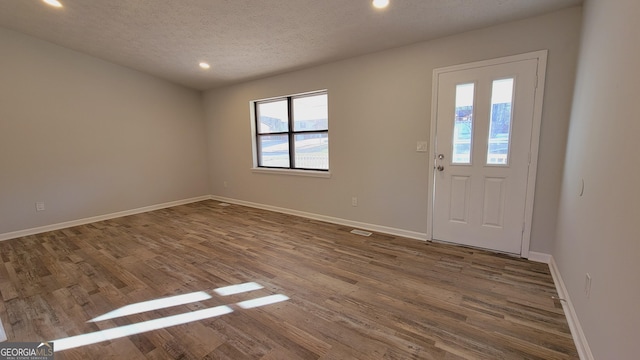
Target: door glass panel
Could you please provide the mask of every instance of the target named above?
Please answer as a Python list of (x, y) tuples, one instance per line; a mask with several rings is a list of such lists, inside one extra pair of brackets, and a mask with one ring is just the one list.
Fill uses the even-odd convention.
[(508, 165), (508, 160), (512, 112), (513, 88), (514, 78), (507, 78), (493, 81), (491, 103), (491, 111), (488, 142), (487, 161), (487, 165)]
[(452, 164), (471, 164), (471, 154), (473, 134), (473, 114), (474, 92), (474, 83), (468, 83), (466, 84), (460, 84), (456, 86), (455, 111), (452, 154)]

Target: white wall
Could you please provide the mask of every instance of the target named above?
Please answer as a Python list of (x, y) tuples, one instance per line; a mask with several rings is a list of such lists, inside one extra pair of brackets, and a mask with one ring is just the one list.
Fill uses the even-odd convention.
[[(95, 216), (209, 194), (201, 94), (125, 68), (11, 31), (0, 28), (0, 234)], [(35, 212), (35, 201), (45, 201), (46, 211)]]
[[(640, 233), (637, 226), (640, 215), (640, 159), (637, 148), (640, 131), (638, 100), (640, 85), (640, 43), (637, 38), (640, 33), (640, 2), (633, 0), (587, 0), (573, 108), (567, 148), (566, 163), (560, 203), (557, 237), (553, 253), (592, 351), (596, 359), (637, 359), (640, 336)], [(589, 298), (584, 294), (585, 274), (590, 273), (592, 280), (591, 294)], [(584, 194), (579, 195), (584, 179)]]
[[(549, 50), (547, 80), (545, 93), (538, 175), (531, 243), (532, 251), (550, 252), (555, 233), (557, 209), (574, 76), (582, 8), (572, 8), (547, 15), (444, 38), (211, 91), (205, 92), (205, 109), (209, 146), (211, 188), (213, 195), (427, 234), (428, 153), (416, 153), (416, 141), (429, 139), (432, 75), (434, 68), (545, 49)], [(327, 179), (252, 173), (252, 141), (250, 129), (249, 102), (258, 99), (327, 88), (329, 92), (330, 155), (331, 178)], [(358, 196), (359, 207), (351, 207), (351, 196)]]

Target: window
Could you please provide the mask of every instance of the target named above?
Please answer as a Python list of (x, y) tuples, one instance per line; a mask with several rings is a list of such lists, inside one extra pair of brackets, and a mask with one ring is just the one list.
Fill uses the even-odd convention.
[(255, 143), (257, 166), (263, 168), (329, 171), (328, 140), (328, 97), (326, 91), (284, 97), (254, 102), (255, 108), (255, 128), (256, 136)]

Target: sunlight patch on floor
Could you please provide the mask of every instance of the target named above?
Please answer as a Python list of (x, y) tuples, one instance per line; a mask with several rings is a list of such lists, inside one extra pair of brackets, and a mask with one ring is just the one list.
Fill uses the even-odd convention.
[(102, 315), (88, 321), (89, 322), (96, 322), (150, 311), (197, 302), (211, 299), (210, 295), (204, 292), (195, 292), (193, 293), (185, 294), (142, 302), (125, 306), (118, 309)]
[(222, 296), (227, 296), (255, 290), (258, 290), (264, 287), (254, 282), (249, 282), (247, 283), (218, 288), (214, 290), (215, 293)]
[(225, 305), (200, 310), (156, 319), (119, 327), (57, 340), (53, 340), (55, 352), (115, 339), (150, 331), (215, 317), (233, 312), (231, 308)]
[(0, 342), (3, 342), (7, 340), (7, 337), (3, 326), (2, 323), (1, 318), (0, 320)]
[[(142, 333), (197, 321), (212, 318), (231, 313), (234, 311), (228, 304), (208, 308), (136, 323), (86, 334), (53, 340), (55, 352), (79, 347), (129, 336)], [(92, 319), (87, 322), (97, 322), (140, 313), (182, 305), (212, 299), (211, 295), (204, 291), (196, 292), (157, 299), (131, 304), (109, 312)], [(273, 304), (289, 300), (287, 296), (279, 294), (242, 301), (235, 304), (242, 309), (250, 309)], [(263, 286), (254, 282), (249, 282), (215, 289), (212, 291), (221, 296), (227, 296), (262, 289)], [(4, 341), (1, 338), (4, 333), (0, 323), (0, 341)]]
[(249, 309), (268, 305), (288, 300), (290, 299), (287, 296), (279, 294), (273, 295), (254, 299), (240, 302), (236, 304), (244, 309)]

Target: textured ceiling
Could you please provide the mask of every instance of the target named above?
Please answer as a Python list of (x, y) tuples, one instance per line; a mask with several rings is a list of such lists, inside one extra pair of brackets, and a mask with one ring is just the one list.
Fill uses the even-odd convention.
[[(372, 8), (370, 0), (111, 0), (60, 0), (64, 5), (62, 9), (53, 8), (38, 0), (0, 0), (0, 26), (11, 29), (196, 89), (203, 90), (266, 76), (479, 28), (494, 24), (541, 14), (580, 4), (582, 0), (392, 0), (388, 8), (382, 11)], [(212, 68), (205, 72), (197, 66), (200, 61), (208, 61)]]

